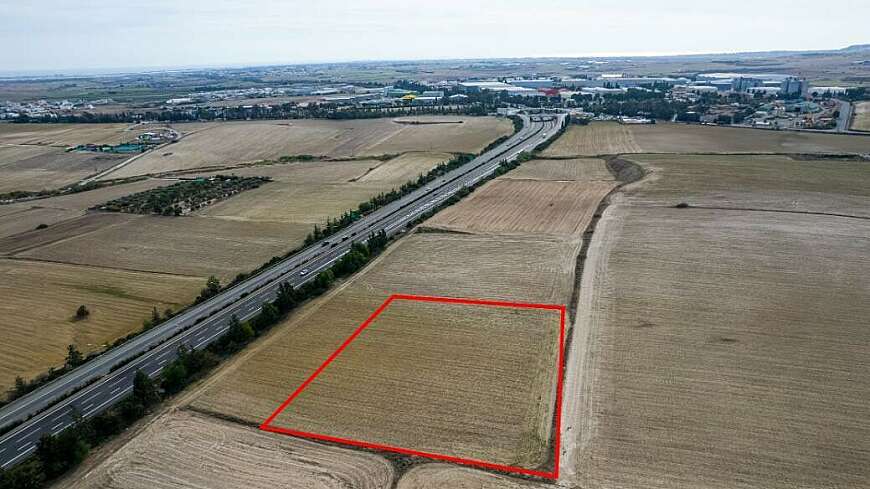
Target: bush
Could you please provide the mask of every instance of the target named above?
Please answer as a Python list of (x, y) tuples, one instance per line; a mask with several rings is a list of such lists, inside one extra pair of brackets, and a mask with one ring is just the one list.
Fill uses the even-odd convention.
[(82, 320), (88, 317), (89, 317), (90, 313), (89, 309), (84, 305), (80, 305), (77, 309), (75, 315), (75, 319), (78, 320)]

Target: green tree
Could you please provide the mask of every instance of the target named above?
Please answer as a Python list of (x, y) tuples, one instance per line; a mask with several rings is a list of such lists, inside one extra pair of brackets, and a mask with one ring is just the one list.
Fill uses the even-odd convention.
[(234, 315), (232, 315), (227, 335), (228, 340), (240, 345), (247, 343), (250, 339), (254, 337), (255, 333), (250, 324), (246, 322), (242, 322)]
[(68, 347), (68, 351), (65, 364), (69, 368), (74, 368), (82, 364), (84, 360), (81, 352), (77, 349), (75, 345), (71, 344)]
[(133, 396), (141, 402), (145, 408), (152, 406), (160, 400), (160, 396), (156, 386), (150, 377), (141, 370), (137, 370), (134, 377), (133, 388)]
[(46, 481), (45, 470), (42, 463), (39, 459), (29, 459), (5, 471), (0, 471), (0, 487), (11, 489), (39, 489), (43, 487)]
[(75, 314), (75, 318), (78, 320), (82, 320), (87, 318), (90, 314), (90, 312), (86, 305), (80, 305), (77, 309)]
[(274, 304), (267, 302), (263, 304), (260, 312), (253, 321), (257, 330), (261, 331), (275, 324), (280, 318), (281, 314), (278, 308)]
[(188, 378), (188, 372), (182, 361), (177, 360), (167, 366), (162, 373), (162, 388), (167, 392), (171, 394), (179, 392), (187, 384)]
[(41, 437), (36, 450), (36, 455), (42, 463), (47, 478), (52, 479), (66, 472), (81, 463), (87, 455), (90, 447), (82, 437), (76, 425), (55, 436), (46, 433)]

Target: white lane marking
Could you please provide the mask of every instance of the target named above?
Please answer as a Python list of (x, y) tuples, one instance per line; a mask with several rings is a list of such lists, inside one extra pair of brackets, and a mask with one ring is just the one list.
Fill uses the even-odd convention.
[(92, 409), (91, 411), (83, 413), (84, 418), (92, 414), (113, 401), (120, 396), (125, 395), (127, 391), (132, 391), (133, 386), (129, 386), (114, 396), (111, 397), (104, 402)]
[(64, 424), (63, 420), (52, 427), (52, 430), (56, 430), (56, 429)]
[(26, 449), (30, 449), (33, 445), (31, 442), (30, 444), (24, 445), (23, 445), (17, 449), (19, 450), (17, 451), (21, 451)]
[(200, 342), (194, 346), (195, 349), (200, 347), (203, 344), (224, 333), (224, 330), (220, 330), (211, 336)]
[[(24, 452), (9, 460), (4, 464), (3, 463), (2, 468), (5, 468), (11, 465), (17, 460), (29, 454), (29, 452), (35, 447), (31, 444), (29, 445), (25, 445), (28, 449)], [(17, 450), (22, 451), (22, 447)]]

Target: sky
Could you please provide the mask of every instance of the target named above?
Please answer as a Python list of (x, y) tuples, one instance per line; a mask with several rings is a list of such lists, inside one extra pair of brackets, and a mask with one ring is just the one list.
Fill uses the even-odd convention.
[(0, 73), (56, 73), (138, 68), (257, 65), (339, 61), (480, 58), (713, 53), (749, 51), (835, 49), (854, 44), (870, 43), (870, 0), (763, 0), (700, 1), (696, 0), (444, 0), (429, 2), (401, 0), (151, 0), (144, 2), (110, 0), (67, 1), (57, 0), (0, 0)]

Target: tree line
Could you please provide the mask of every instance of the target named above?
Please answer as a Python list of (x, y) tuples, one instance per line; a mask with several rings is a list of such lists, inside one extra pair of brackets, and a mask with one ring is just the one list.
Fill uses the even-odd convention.
[(115, 199), (95, 207), (102, 211), (142, 214), (155, 214), (167, 216), (178, 216), (191, 211), (199, 209), (216, 201), (230, 197), (246, 190), (257, 188), (264, 183), (271, 181), (269, 177), (248, 177), (217, 175), (212, 177), (180, 182), (166, 187), (160, 187), (132, 194)]

